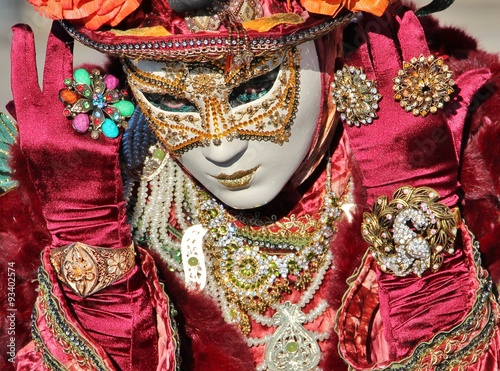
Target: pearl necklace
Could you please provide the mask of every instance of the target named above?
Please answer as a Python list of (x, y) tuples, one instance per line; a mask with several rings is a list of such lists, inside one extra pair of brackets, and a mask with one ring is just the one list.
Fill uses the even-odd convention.
[[(252, 312), (261, 313), (279, 303), (283, 294), (291, 292), (291, 287), (301, 290), (309, 286), (313, 276), (324, 265), (330, 239), (335, 232), (334, 222), (340, 217), (341, 213), (335, 193), (331, 191), (327, 181), (327, 191), (321, 212), (317, 219), (305, 223), (314, 226), (308, 229), (303, 228), (304, 234), (297, 236), (297, 231), (280, 231), (280, 237), (286, 241), (285, 245), (291, 247), (288, 251), (273, 248), (273, 244), (264, 242), (265, 235), (260, 236), (256, 226), (252, 226), (253, 238), (244, 233), (246, 228), (237, 228), (237, 217), (232, 217), (217, 201), (205, 194), (201, 199), (199, 217), (202, 225), (209, 231), (205, 237), (205, 248), (210, 256), (213, 277), (224, 292), (230, 308), (232, 322), (237, 324), (246, 336), (251, 329), (248, 313)], [(296, 225), (300, 225), (304, 222), (296, 220)]]
[[(329, 337), (327, 332), (320, 333), (307, 330), (302, 326), (319, 318), (328, 309), (327, 301), (321, 301), (306, 314), (301, 311), (312, 299), (319, 288), (333, 259), (329, 247), (330, 241), (336, 230), (335, 223), (342, 214), (338, 199), (330, 186), (331, 168), (327, 167), (326, 193), (321, 211), (316, 219), (310, 220), (308, 216), (301, 223), (306, 239), (294, 238), (293, 233), (281, 233), (279, 237), (270, 242), (264, 240), (266, 233), (250, 235), (243, 225), (252, 219), (242, 215), (234, 216), (227, 212), (221, 204), (199, 189), (177, 164), (163, 152), (158, 154), (158, 148), (152, 148), (145, 164), (145, 171), (139, 183), (137, 197), (130, 222), (134, 230), (134, 240), (139, 243), (147, 242), (178, 275), (187, 279), (185, 267), (187, 263), (205, 264), (206, 280), (203, 291), (211, 297), (221, 309), (226, 322), (237, 324), (245, 335), (250, 334), (250, 318), (264, 326), (276, 328), (273, 333), (259, 338), (247, 337), (248, 347), (266, 346), (265, 360), (258, 366), (258, 370), (294, 369), (300, 365), (300, 369), (316, 368), (321, 355), (318, 343)], [(203, 227), (207, 233), (201, 240), (202, 248), (196, 259), (182, 256), (187, 261), (181, 262), (182, 243), (178, 243), (185, 231), (191, 229), (193, 225)], [(297, 303), (281, 302), (282, 295), (288, 293), (292, 285), (303, 292)], [(263, 314), (270, 307), (275, 313), (270, 317)], [(270, 224), (278, 224), (276, 218), (270, 218)], [(175, 215), (172, 220), (172, 207)]]

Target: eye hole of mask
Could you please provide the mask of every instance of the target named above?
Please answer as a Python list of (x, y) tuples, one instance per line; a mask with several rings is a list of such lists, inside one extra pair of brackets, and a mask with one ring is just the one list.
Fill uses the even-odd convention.
[(147, 93), (143, 92), (145, 98), (154, 106), (164, 111), (177, 113), (182, 112), (199, 112), (195, 105), (188, 100), (183, 98), (177, 98), (173, 96), (168, 94)]
[(230, 104), (233, 108), (256, 100), (267, 94), (272, 88), (279, 73), (280, 67), (278, 67), (267, 73), (249, 80), (234, 88), (229, 97)]

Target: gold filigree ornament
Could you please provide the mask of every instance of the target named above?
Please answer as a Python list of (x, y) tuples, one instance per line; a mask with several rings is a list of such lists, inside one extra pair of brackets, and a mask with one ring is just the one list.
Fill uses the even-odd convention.
[(362, 226), (361, 228), (363, 237), (370, 245), (372, 255), (377, 261), (382, 271), (391, 273), (397, 276), (406, 276), (412, 274), (420, 276), (428, 269), (435, 271), (442, 265), (445, 254), (450, 255), (454, 253), (454, 243), (457, 231), (458, 210), (453, 212), (444, 204), (437, 202), (439, 196), (437, 192), (427, 187), (417, 187), (405, 186), (398, 189), (393, 195), (392, 201), (389, 202), (386, 196), (379, 197), (373, 207), (373, 213), (364, 213)]
[[(173, 154), (180, 155), (193, 148), (220, 144), (223, 138), (230, 140), (236, 139), (247, 140), (268, 141), (281, 145), (288, 140), (298, 107), (300, 91), (300, 50), (296, 47), (254, 59), (248, 68), (232, 69), (226, 74), (224, 63), (199, 64), (193, 63), (167, 62), (164, 69), (153, 73), (140, 69), (135, 61), (124, 60), (123, 64), (132, 91), (149, 124), (167, 150)], [(231, 105), (231, 95), (234, 89), (253, 79), (269, 74), (279, 82), (272, 85), (256, 104), (240, 104), (235, 107)], [(165, 110), (146, 99), (149, 94), (159, 94), (189, 101), (193, 109), (185, 111)]]
[(360, 127), (361, 124), (366, 125), (370, 124), (378, 117), (376, 113), (379, 107), (378, 102), (382, 96), (378, 93), (376, 81), (369, 80), (361, 67), (357, 68), (350, 66), (344, 66), (341, 70), (337, 70), (334, 76), (334, 80), (331, 85), (331, 93), (333, 98), (333, 102), (336, 106), (336, 110), (340, 113), (340, 117), (347, 125)]
[(443, 108), (444, 104), (450, 101), (450, 96), (454, 91), (453, 86), (455, 83), (452, 77), (452, 73), (442, 59), (433, 56), (425, 57), (421, 55), (417, 58), (412, 58), (409, 62), (403, 61), (403, 69), (398, 71), (397, 75), (394, 79), (394, 99), (400, 102), (401, 107), (407, 112), (412, 112), (414, 116), (420, 116), (425, 117), (430, 113), (436, 113), (438, 109)]
[(59, 279), (73, 289), (76, 293), (82, 297), (88, 296), (110, 285), (120, 279), (134, 267), (135, 263), (135, 254), (133, 244), (125, 248), (119, 248), (115, 249), (107, 248), (99, 248), (77, 242), (62, 248), (54, 249), (51, 252), (50, 259)]
[(287, 301), (281, 306), (273, 317), (273, 325), (278, 329), (273, 335), (266, 349), (265, 360), (269, 370), (310, 370), (315, 369), (320, 360), (321, 352), (317, 342), (302, 325), (307, 322), (306, 315), (302, 312), (300, 307)]

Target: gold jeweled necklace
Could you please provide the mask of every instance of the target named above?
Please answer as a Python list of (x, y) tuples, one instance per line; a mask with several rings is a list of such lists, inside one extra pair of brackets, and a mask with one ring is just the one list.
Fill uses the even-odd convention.
[[(281, 370), (286, 369), (309, 370), (318, 366), (321, 353), (318, 343), (326, 339), (329, 334), (307, 330), (303, 325), (314, 321), (327, 310), (328, 304), (323, 299), (305, 314), (303, 310), (317, 292), (332, 261), (330, 242), (337, 229), (335, 224), (341, 215), (341, 205), (349, 196), (349, 192), (344, 192), (340, 201), (331, 188), (331, 167), (327, 166), (324, 201), (318, 212), (301, 216), (293, 215), (279, 219), (275, 216), (264, 218), (257, 214), (232, 213), (205, 192), (196, 187), (173, 160), (167, 156), (159, 161), (152, 148), (150, 158), (155, 164), (153, 171), (146, 165), (147, 173), (141, 180), (138, 190), (138, 199), (133, 211), (132, 223), (136, 231), (135, 238), (147, 242), (186, 282), (188, 286), (193, 282), (217, 302), (227, 323), (237, 324), (243, 333), (248, 336), (251, 330), (251, 318), (257, 323), (275, 329), (272, 333), (259, 338), (247, 337), (249, 347), (266, 346), (265, 357), (258, 370)], [(284, 299), (283, 295), (290, 293), (293, 289), (301, 291), (300, 299), (293, 303)], [(172, 227), (172, 207), (175, 208), (175, 222), (181, 230)], [(186, 250), (185, 239), (191, 241)], [(269, 316), (269, 308), (274, 315)]]
[(201, 194), (199, 217), (201, 223), (207, 230), (204, 247), (210, 256), (211, 270), (214, 278), (225, 294), (231, 316), (244, 334), (248, 335), (251, 329), (248, 313), (262, 313), (279, 302), (283, 294), (290, 293), (292, 287), (298, 290), (304, 290), (311, 281), (312, 277), (325, 262), (331, 236), (336, 232), (334, 223), (341, 215), (338, 199), (328, 184), (324, 204), (318, 216), (306, 215), (300, 218), (288, 217), (264, 226), (245, 224), (249, 219), (242, 215), (233, 216), (212, 198), (205, 193)]

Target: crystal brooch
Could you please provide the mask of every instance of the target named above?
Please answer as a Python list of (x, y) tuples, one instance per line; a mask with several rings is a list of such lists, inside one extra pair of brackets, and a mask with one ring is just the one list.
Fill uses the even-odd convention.
[(378, 93), (376, 81), (369, 80), (361, 67), (357, 68), (350, 66), (345, 66), (341, 69), (336, 71), (334, 75), (334, 80), (331, 85), (331, 92), (336, 109), (340, 113), (340, 117), (347, 125), (360, 127), (361, 124), (366, 125), (370, 124), (377, 118), (378, 102), (382, 96)]
[(452, 73), (442, 59), (433, 56), (425, 57), (421, 55), (417, 58), (413, 58), (408, 62), (403, 62), (403, 69), (398, 71), (397, 75), (394, 79), (393, 91), (395, 100), (400, 102), (401, 107), (407, 112), (412, 112), (415, 117), (420, 116), (425, 117), (430, 113), (436, 113), (438, 109), (443, 108), (444, 104), (450, 101), (450, 96), (454, 91), (453, 86), (455, 83), (452, 77)]

